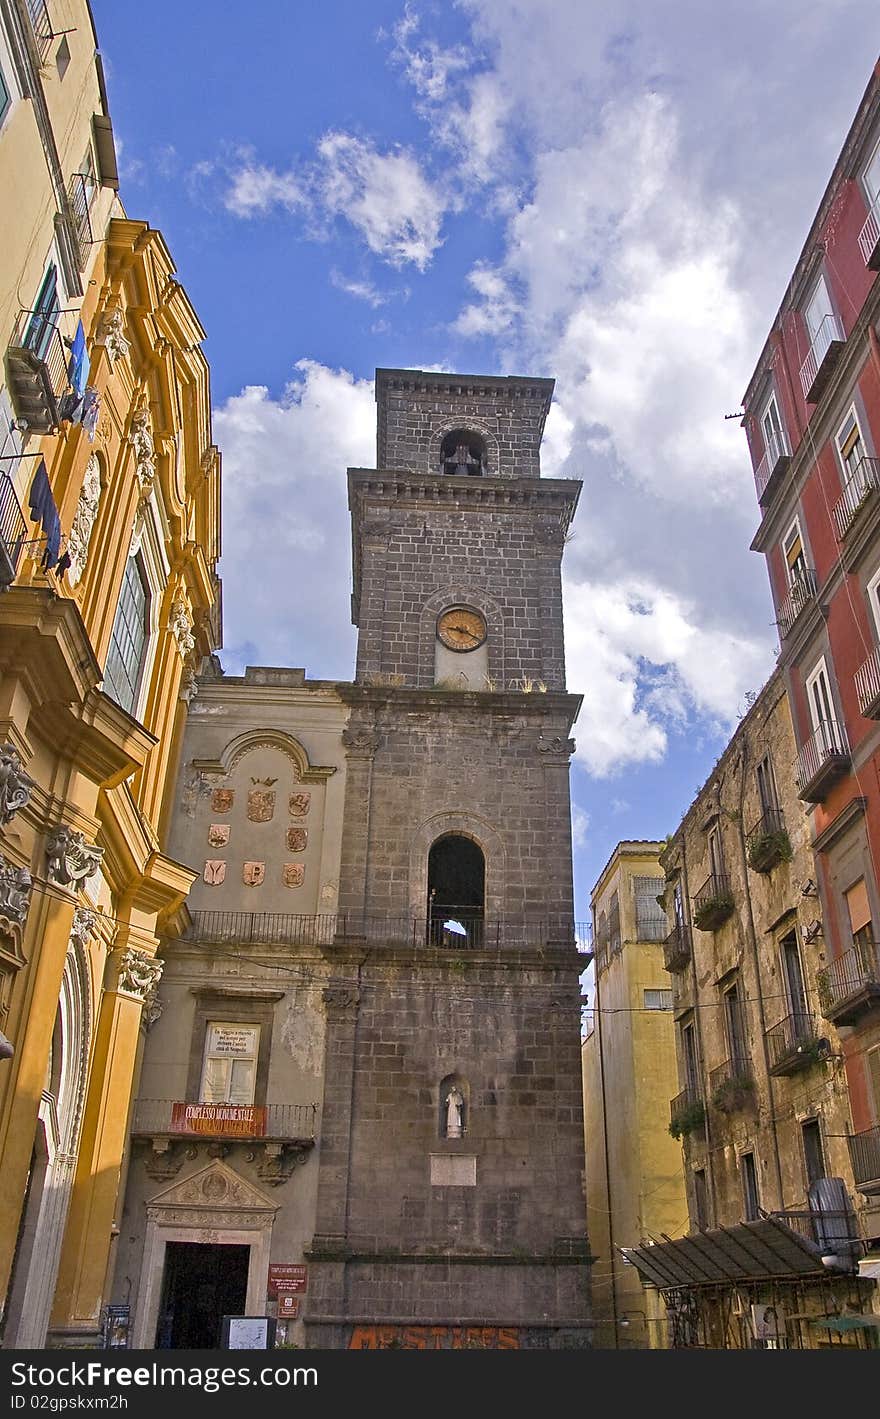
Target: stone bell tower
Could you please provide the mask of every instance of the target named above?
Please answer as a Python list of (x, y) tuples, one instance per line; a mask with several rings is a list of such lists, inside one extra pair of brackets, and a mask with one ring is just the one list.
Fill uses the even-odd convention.
[(359, 630), (356, 681), (338, 688), (350, 707), (346, 796), (333, 983), (325, 992), (327, 1044), (318, 1203), (305, 1331), (312, 1346), (505, 1346), (563, 1348), (589, 1345), (589, 1252), (585, 1230), (578, 978), (583, 962), (575, 949), (569, 799), (570, 733), (581, 699), (565, 691), (560, 563), (581, 483), (541, 478), (539, 448), (554, 381), (378, 369), (377, 468), (348, 470), (353, 546), (352, 617)]

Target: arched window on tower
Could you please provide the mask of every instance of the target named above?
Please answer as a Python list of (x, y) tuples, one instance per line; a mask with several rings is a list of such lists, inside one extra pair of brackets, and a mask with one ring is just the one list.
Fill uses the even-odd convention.
[(430, 850), (428, 860), (428, 940), (431, 945), (450, 948), (480, 946), (484, 942), (485, 861), (481, 848), (471, 839), (459, 834), (448, 834), (435, 840)]
[(486, 473), (486, 443), (480, 434), (464, 429), (455, 429), (444, 436), (441, 446), (441, 473), (463, 476), (480, 476)]

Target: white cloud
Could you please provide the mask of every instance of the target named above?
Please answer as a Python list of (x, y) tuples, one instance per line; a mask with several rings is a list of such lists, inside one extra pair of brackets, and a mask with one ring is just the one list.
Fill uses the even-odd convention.
[(387, 295), (379, 291), (371, 282), (348, 278), (334, 268), (330, 273), (330, 281), (333, 286), (356, 299), (364, 301), (375, 308), (385, 303), (388, 299)]
[(425, 178), (415, 157), (404, 149), (381, 153), (370, 143), (344, 132), (327, 132), (317, 146), (319, 161), (312, 180), (324, 212), (344, 219), (357, 229), (370, 250), (396, 267), (410, 262), (420, 270), (426, 269), (441, 241), (440, 228), (445, 205), (437, 190)]
[(256, 162), (251, 158), (245, 158), (242, 163), (231, 175), (231, 183), (224, 196), (224, 206), (236, 216), (247, 218), (266, 215), (273, 207), (279, 206), (291, 212), (302, 208), (307, 202), (301, 185), (291, 172), (281, 172)]
[(585, 846), (587, 839), (587, 834), (590, 822), (590, 815), (572, 801), (571, 813), (572, 846), (576, 849)]
[(312, 236), (326, 235), (327, 224), (340, 220), (352, 226), (371, 252), (395, 268), (411, 263), (424, 272), (442, 242), (441, 227), (447, 204), (439, 190), (425, 176), (415, 155), (401, 146), (382, 153), (371, 142), (341, 131), (331, 131), (320, 137), (313, 160), (283, 171), (259, 162), (251, 149), (239, 149), (227, 164), (228, 184), (222, 198), (225, 208), (235, 216), (246, 218), (264, 216), (276, 208), (305, 216)]
[(256, 655), (259, 663), (303, 666), (316, 677), (352, 678), (354, 662), (354, 633), (343, 634), (349, 619), (350, 573), (350, 537), (344, 469), (371, 464), (375, 454), (375, 407), (372, 382), (302, 359), (281, 399), (272, 399), (264, 386), (248, 386), (213, 412), (213, 431), (223, 455), (224, 512), (223, 517), (224, 648), (221, 659), (228, 673), (240, 673)]
[(766, 648), (760, 641), (738, 636), (721, 627), (699, 626), (693, 609), (663, 589), (634, 578), (617, 584), (567, 580), (565, 586), (565, 628), (568, 683), (583, 689), (583, 704), (575, 728), (578, 758), (595, 777), (608, 777), (629, 764), (657, 762), (666, 751), (670, 726), (681, 727), (696, 713), (728, 729), (735, 720), (735, 705), (745, 691), (761, 681), (766, 673)]

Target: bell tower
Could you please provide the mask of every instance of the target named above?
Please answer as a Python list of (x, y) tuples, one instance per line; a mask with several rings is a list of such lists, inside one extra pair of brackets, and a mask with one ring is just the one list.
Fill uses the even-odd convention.
[(376, 372), (377, 468), (347, 471), (353, 548), (352, 618), (359, 631), (355, 682), (338, 688), (350, 707), (337, 940), (327, 950), (335, 975), (327, 991), (326, 1085), (307, 1332), (313, 1346), (460, 1346), (469, 1329), (487, 1346), (566, 1348), (589, 1345), (589, 1251), (585, 1232), (578, 956), (574, 931), (569, 786), (570, 732), (582, 700), (565, 689), (560, 559), (581, 483), (540, 477), (540, 445), (554, 381), (383, 369)]

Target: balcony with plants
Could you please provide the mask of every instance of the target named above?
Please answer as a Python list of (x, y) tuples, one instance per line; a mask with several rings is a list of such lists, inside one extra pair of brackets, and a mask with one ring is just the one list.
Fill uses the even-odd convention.
[(809, 1013), (797, 1012), (785, 1017), (765, 1032), (769, 1059), (769, 1072), (775, 1076), (790, 1076), (824, 1062), (828, 1056), (827, 1041), (822, 1037), (818, 1024)]
[(755, 1084), (751, 1062), (745, 1058), (736, 1057), (728, 1059), (720, 1066), (709, 1073), (709, 1095), (712, 1108), (725, 1115), (732, 1115), (753, 1107), (755, 1102)]
[(694, 897), (693, 916), (694, 925), (701, 931), (717, 931), (735, 911), (735, 901), (727, 874), (710, 874), (710, 876)]
[(880, 1004), (880, 947), (871, 939), (856, 942), (817, 973), (817, 986), (823, 1017), (838, 1025), (852, 1025), (866, 1012)]
[(697, 1087), (689, 1087), (673, 1098), (670, 1104), (670, 1115), (669, 1134), (676, 1139), (681, 1139), (691, 1134), (704, 1134), (706, 1119), (705, 1102)]
[(793, 852), (792, 847), (781, 809), (775, 808), (765, 808), (756, 824), (751, 828), (747, 836), (747, 856), (750, 867), (760, 873), (768, 873), (780, 863), (792, 861)]
[(63, 398), (70, 386), (68, 376), (69, 353), (55, 320), (50, 313), (22, 310), (5, 355), (6, 378), (17, 422), (30, 433), (56, 432), (61, 422)]

